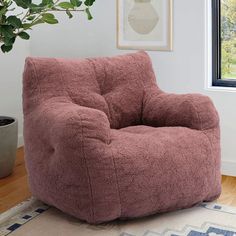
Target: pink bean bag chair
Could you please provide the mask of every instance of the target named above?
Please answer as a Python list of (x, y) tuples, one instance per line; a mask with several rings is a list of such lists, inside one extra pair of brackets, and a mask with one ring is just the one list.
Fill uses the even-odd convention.
[(95, 224), (121, 218), (129, 218), (138, 217), (190, 207), (203, 201), (211, 201), (217, 198), (221, 192), (219, 119), (215, 107), (208, 97), (198, 94), (191, 94), (179, 95), (165, 93), (158, 88), (150, 59), (145, 51), (121, 56), (75, 60), (48, 58), (27, 58), (25, 66), (23, 88), (25, 155), (32, 194), (44, 202), (80, 219)]

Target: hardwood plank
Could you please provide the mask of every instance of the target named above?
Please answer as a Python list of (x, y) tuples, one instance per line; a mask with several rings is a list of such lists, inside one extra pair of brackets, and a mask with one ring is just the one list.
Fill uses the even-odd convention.
[(221, 204), (235, 206), (236, 208), (236, 177), (224, 176), (222, 176), (222, 193), (220, 197), (216, 202), (220, 203)]
[(9, 176), (0, 180), (0, 213), (3, 212), (21, 202), (25, 200), (31, 196), (28, 185), (26, 169), (25, 168), (24, 156), (24, 152), (23, 148), (21, 148), (17, 150), (17, 156), (13, 173)]
[[(12, 175), (0, 180), (0, 213), (5, 211), (17, 204), (25, 200), (31, 196), (31, 194), (28, 186), (27, 175), (24, 159), (24, 149), (20, 148), (17, 152), (17, 157), (14, 171)], [(217, 203), (234, 206), (236, 207), (236, 177), (222, 176), (222, 193), (219, 199), (216, 200)]]

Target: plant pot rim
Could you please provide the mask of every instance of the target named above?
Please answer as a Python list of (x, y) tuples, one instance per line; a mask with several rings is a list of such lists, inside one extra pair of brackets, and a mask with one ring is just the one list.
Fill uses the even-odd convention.
[(2, 127), (0, 124), (0, 129), (3, 128), (14, 125), (16, 122), (17, 124), (17, 119), (15, 117), (5, 116), (0, 115), (0, 120), (3, 119), (11, 119), (15, 120), (11, 123), (6, 125), (2, 125)]

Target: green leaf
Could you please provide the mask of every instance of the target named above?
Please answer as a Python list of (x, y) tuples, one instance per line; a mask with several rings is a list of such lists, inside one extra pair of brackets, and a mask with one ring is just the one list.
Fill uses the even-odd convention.
[(49, 13), (46, 13), (42, 14), (42, 20), (47, 23), (50, 24), (57, 24), (58, 22), (58, 21), (53, 14)]
[(42, 15), (44, 20), (45, 19), (54, 19), (55, 17), (53, 14), (49, 13), (44, 13)]
[(7, 22), (13, 26), (13, 27), (17, 28), (21, 28), (22, 27), (22, 23), (20, 19), (15, 16), (10, 16), (7, 18)]
[(66, 14), (68, 15), (70, 19), (73, 17), (72, 13), (68, 10), (66, 10)]
[(43, 21), (49, 24), (57, 24), (58, 22), (58, 20), (54, 18), (47, 18), (49, 19), (42, 18)]
[(30, 38), (30, 35), (27, 33), (23, 31), (24, 32), (21, 32), (17, 35), (21, 38), (27, 40)]
[(76, 0), (70, 0), (70, 2), (73, 6), (78, 7), (80, 7), (82, 5), (82, 1)]
[(53, 5), (53, 0), (42, 0), (42, 2), (38, 5), (41, 6), (48, 6), (46, 5), (51, 6)]
[(46, 23), (41, 19), (38, 20), (33, 23), (29, 23), (23, 24), (23, 29), (26, 30), (31, 29), (32, 26), (39, 24)]
[(87, 9), (86, 7), (85, 11), (87, 14), (88, 20), (92, 20), (93, 18), (88, 7)]
[(5, 14), (7, 11), (7, 7), (5, 6), (1, 7), (0, 8), (0, 17), (4, 15), (5, 15)]
[(11, 38), (15, 37), (14, 30), (14, 28), (10, 25), (0, 25), (0, 32), (3, 36), (7, 38)]
[(6, 38), (5, 36), (4, 41), (4, 45), (7, 46), (12, 46), (14, 44), (16, 37), (10, 38)]
[(74, 7), (71, 3), (67, 2), (62, 2), (58, 4), (58, 6), (64, 9), (73, 9)]
[(41, 19), (39, 19), (32, 24), (30, 25), (34, 26), (35, 25), (44, 23), (45, 22)]
[(16, 4), (20, 7), (25, 8), (23, 9), (27, 9), (31, 3), (31, 0), (14, 0)]
[(5, 53), (11, 51), (13, 47), (12, 45), (10, 46), (6, 46), (4, 43), (1, 47), (2, 52)]
[(85, 0), (84, 4), (87, 6), (92, 6), (95, 1), (96, 0)]
[(35, 19), (36, 15), (32, 15), (26, 18), (28, 21), (31, 21)]
[(30, 29), (33, 25), (29, 23), (24, 24), (22, 25), (24, 30), (26, 30)]
[(6, 15), (0, 15), (0, 19), (1, 25), (7, 24), (6, 23)]
[(46, 6), (40, 6), (35, 4), (31, 4), (30, 3), (29, 8), (31, 14), (34, 13), (38, 13), (42, 12), (43, 9), (44, 11), (45, 7)]

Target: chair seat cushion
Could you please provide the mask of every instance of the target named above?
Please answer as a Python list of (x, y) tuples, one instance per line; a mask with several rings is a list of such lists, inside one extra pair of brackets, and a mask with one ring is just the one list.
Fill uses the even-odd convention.
[(169, 127), (155, 128), (147, 126), (134, 126), (117, 130), (113, 130), (113, 139), (112, 143), (117, 174), (118, 186), (121, 204), (121, 215), (128, 217), (134, 217), (151, 214), (157, 212), (162, 212), (185, 207), (191, 206), (204, 200), (210, 200), (216, 197), (220, 192), (219, 186), (216, 182), (215, 171), (210, 167), (215, 165), (215, 159), (208, 157), (212, 155), (211, 147), (208, 136), (204, 132), (182, 127)]

